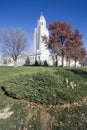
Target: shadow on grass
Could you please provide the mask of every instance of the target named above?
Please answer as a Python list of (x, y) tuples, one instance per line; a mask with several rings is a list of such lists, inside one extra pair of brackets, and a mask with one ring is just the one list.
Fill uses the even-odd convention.
[(81, 77), (86, 80), (87, 80), (87, 71), (79, 69), (66, 69)]
[(18, 98), (17, 98), (15, 94), (14, 95), (10, 93), (10, 94), (7, 92), (4, 86), (1, 86), (1, 91), (3, 91), (5, 93), (3, 94), (9, 97), (15, 99), (20, 99)]

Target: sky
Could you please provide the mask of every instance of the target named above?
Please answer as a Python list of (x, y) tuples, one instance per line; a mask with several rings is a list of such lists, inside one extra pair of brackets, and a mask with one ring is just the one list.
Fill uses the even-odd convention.
[(33, 45), (33, 37), (34, 29), (37, 25), (37, 21), (41, 14), (42, 11), (43, 13), (43, 14), (45, 18), (47, 23), (47, 28), (49, 25), (49, 24), (55, 21), (60, 21), (64, 22), (64, 21), (72, 25), (73, 29), (78, 29), (83, 36), (83, 39), (84, 45), (87, 51), (87, 0), (0, 0), (0, 29), (11, 28), (15, 28), (17, 27), (23, 29), (23, 31), (25, 31), (29, 37), (29, 51), (32, 51)]

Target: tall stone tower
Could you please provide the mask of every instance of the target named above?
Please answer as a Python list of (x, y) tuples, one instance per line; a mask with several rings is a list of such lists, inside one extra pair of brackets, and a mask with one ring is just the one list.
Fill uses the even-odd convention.
[(40, 60), (43, 61), (48, 59), (49, 54), (49, 50), (48, 50), (43, 42), (42, 36), (47, 36), (48, 38), (49, 34), (48, 29), (46, 27), (46, 21), (42, 13), (41, 14), (41, 15), (38, 20), (37, 23), (37, 28), (34, 29), (34, 52), (36, 56), (36, 60)]

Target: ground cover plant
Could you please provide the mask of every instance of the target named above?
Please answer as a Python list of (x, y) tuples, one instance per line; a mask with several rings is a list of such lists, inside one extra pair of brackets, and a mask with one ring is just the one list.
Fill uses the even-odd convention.
[[(87, 76), (87, 69), (85, 68), (73, 68), (41, 67), (16, 67), (18, 68), (10, 67), (0, 67), (0, 117), (2, 114), (6, 114), (8, 113), (4, 113), (4, 108), (5, 109), (9, 108), (8, 112), (12, 112), (12, 115), (5, 119), (0, 118), (0, 130), (49, 130), (77, 130), (86, 130), (87, 126), (87, 80), (86, 82)], [(73, 81), (76, 85), (74, 89), (70, 88), (67, 88), (66, 81), (66, 77), (70, 81), (68, 82)], [(2, 87), (4, 87), (4, 91), (3, 92)], [(7, 92), (7, 95), (4, 93)]]
[[(38, 72), (36, 73), (26, 74), (14, 76), (8, 79), (7, 81), (3, 82), (3, 84), (2, 88), (5, 92), (5, 93), (11, 97), (20, 99), (24, 99), (38, 103), (45, 104), (53, 104), (51, 105), (68, 102), (73, 102), (80, 99), (84, 96), (86, 96), (87, 89), (86, 84), (83, 85), (82, 77), (72, 72), (72, 70), (62, 69), (57, 69), (54, 73), (49, 71)], [(70, 88), (67, 88), (66, 81), (65, 82), (66, 77), (67, 77), (69, 81), (73, 81), (76, 85), (74, 89)]]

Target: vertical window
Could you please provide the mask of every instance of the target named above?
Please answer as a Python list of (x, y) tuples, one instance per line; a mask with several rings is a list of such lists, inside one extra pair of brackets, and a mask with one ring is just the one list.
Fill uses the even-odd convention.
[(34, 56), (33, 59), (34, 61)]
[(38, 60), (40, 60), (40, 56), (38, 56)]

